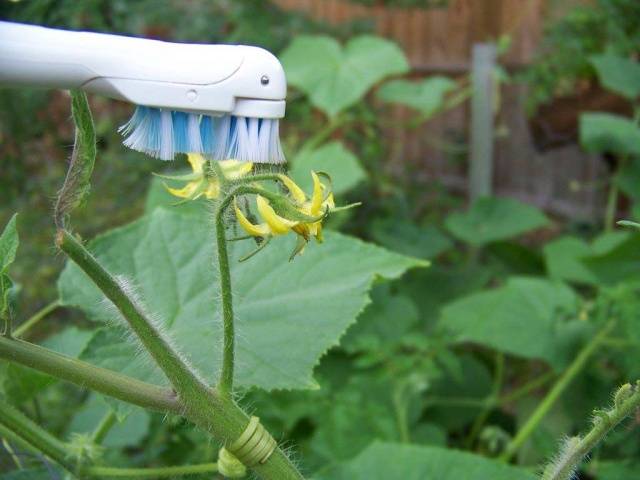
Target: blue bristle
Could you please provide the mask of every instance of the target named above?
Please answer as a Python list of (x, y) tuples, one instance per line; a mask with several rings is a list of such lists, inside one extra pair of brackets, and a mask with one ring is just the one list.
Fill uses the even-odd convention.
[(213, 155), (215, 146), (214, 127), (213, 117), (206, 115), (204, 115), (201, 120), (200, 125), (200, 131), (202, 146), (203, 153), (207, 155)]
[(261, 163), (283, 163), (285, 159), (281, 149), (278, 132), (278, 120), (226, 115), (219, 117), (161, 109), (153, 107), (138, 106), (129, 122), (118, 129), (125, 137), (124, 144), (130, 148), (164, 160), (172, 160), (176, 153), (202, 153), (215, 160), (236, 159), (242, 161)]
[(188, 114), (183, 112), (176, 112), (172, 112), (173, 128), (174, 150), (177, 152), (188, 152), (189, 148), (188, 135), (187, 131), (188, 125)]

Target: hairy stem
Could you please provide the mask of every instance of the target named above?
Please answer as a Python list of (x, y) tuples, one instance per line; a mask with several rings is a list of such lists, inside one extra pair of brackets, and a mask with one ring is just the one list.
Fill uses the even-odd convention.
[(577, 375), (581, 372), (590, 357), (600, 346), (615, 324), (612, 320), (606, 324), (583, 348), (569, 366), (559, 378), (516, 435), (500, 458), (503, 461), (509, 461), (534, 431), (555, 403)]
[(48, 315), (55, 310), (60, 306), (60, 300), (55, 300), (44, 307), (37, 312), (32, 316), (17, 327), (14, 332), (14, 336), (21, 337), (25, 335), (29, 330), (43, 319)]
[(105, 478), (172, 478), (181, 476), (210, 473), (218, 472), (217, 463), (209, 463), (207, 464), (193, 465), (150, 468), (120, 468), (95, 466), (84, 469), (83, 472), (86, 476)]
[(0, 358), (31, 368), (58, 378), (141, 407), (166, 413), (181, 413), (182, 407), (172, 390), (149, 384), (116, 372), (106, 369), (72, 358), (33, 344), (16, 339), (0, 338)]
[[(628, 384), (621, 387), (616, 397), (616, 402), (612, 410), (599, 412), (594, 419), (594, 427), (583, 437), (575, 437), (568, 440), (563, 451), (555, 462), (550, 464), (543, 473), (542, 480), (568, 480), (574, 478), (575, 472), (582, 461), (597, 444), (604, 439), (609, 432), (640, 407), (640, 389), (638, 385), (634, 387)], [(620, 392), (629, 394), (625, 398), (617, 399)]]
[(62, 442), (51, 435), (36, 424), (31, 420), (9, 404), (3, 403), (0, 408), (0, 423), (9, 430), (66, 469), (71, 472), (75, 472), (75, 466), (71, 460), (67, 446)]
[(216, 215), (215, 221), (216, 235), (217, 255), (222, 303), (223, 323), (223, 360), (218, 389), (222, 395), (231, 396), (233, 387), (235, 345), (234, 318), (230, 270), (224, 219), (224, 213), (225, 207), (229, 204), (224, 202), (219, 205)]

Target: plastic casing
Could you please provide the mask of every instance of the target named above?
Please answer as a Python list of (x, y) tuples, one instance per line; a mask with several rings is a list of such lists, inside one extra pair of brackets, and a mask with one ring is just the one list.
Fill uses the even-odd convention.
[(241, 116), (265, 118), (280, 118), (285, 115), (286, 80), (283, 68), (276, 57), (262, 48), (238, 45), (185, 44), (98, 33), (69, 31), (15, 23), (0, 22), (0, 84), (72, 89), (76, 88), (141, 105), (212, 115), (231, 114)]

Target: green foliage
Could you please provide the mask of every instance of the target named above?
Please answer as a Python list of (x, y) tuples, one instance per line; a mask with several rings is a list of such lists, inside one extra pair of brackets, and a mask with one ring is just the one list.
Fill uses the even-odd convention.
[(431, 259), (448, 250), (453, 247), (453, 242), (437, 227), (433, 225), (419, 226), (412, 222), (401, 221), (392, 217), (385, 219), (376, 219), (371, 226), (371, 233), (373, 238), (382, 245), (395, 251), (411, 256), (420, 258)]
[(544, 44), (540, 54), (524, 76), (531, 90), (526, 102), (532, 110), (542, 103), (547, 103), (556, 97), (574, 93), (579, 84), (585, 80), (592, 80), (596, 74), (590, 59), (594, 56), (607, 52), (627, 59), (637, 53), (640, 42), (640, 25), (637, 20), (640, 16), (640, 4), (634, 0), (598, 0), (589, 4), (576, 6), (570, 12), (548, 26), (543, 40)]
[(604, 113), (583, 113), (580, 117), (580, 140), (581, 144), (587, 151), (601, 153), (608, 152), (623, 155), (629, 155), (640, 156), (640, 127), (634, 122), (627, 118), (612, 114)]
[(566, 361), (571, 338), (574, 334), (572, 325), (564, 320), (565, 316), (575, 314), (577, 307), (577, 296), (571, 289), (559, 282), (530, 278), (511, 278), (503, 287), (469, 295), (454, 301), (443, 308), (439, 325), (452, 333), (456, 342), (473, 342), (518, 356), (542, 359), (557, 368), (562, 367)]
[(320, 479), (345, 480), (377, 480), (397, 478), (409, 480), (431, 478), (442, 480), (451, 480), (464, 478), (466, 480), (533, 480), (537, 477), (529, 472), (475, 455), (468, 453), (434, 447), (424, 447), (385, 443), (374, 443), (360, 455), (351, 461), (327, 474), (321, 475)]
[(600, 84), (607, 89), (625, 97), (631, 101), (635, 100), (640, 94), (640, 63), (631, 59), (618, 56), (610, 53), (591, 57), (591, 61), (596, 69)]
[(441, 109), (444, 105), (446, 94), (452, 91), (456, 86), (456, 82), (448, 77), (434, 76), (418, 82), (404, 80), (395, 80), (388, 82), (382, 86), (378, 92), (378, 98), (386, 102), (399, 103), (407, 106), (418, 111), (427, 119), (431, 117)]
[(5, 227), (0, 237), (0, 319), (4, 318), (8, 318), (10, 305), (10, 294), (13, 284), (8, 274), (8, 270), (15, 258), (19, 244), (19, 238), (16, 225), (17, 219), (17, 214), (14, 214)]
[[(425, 263), (337, 234), (328, 233), (325, 245), (309, 247), (301, 258), (289, 264), (287, 257), (289, 238), (276, 239), (271, 247), (250, 261), (239, 264), (236, 260), (255, 247), (237, 245), (232, 254), (232, 277), (236, 286), (235, 295), (244, 300), (236, 306), (239, 332), (237, 382), (242, 387), (258, 386), (265, 389), (284, 388), (315, 388), (312, 370), (321, 355), (334, 344), (368, 302), (367, 292), (375, 276), (395, 279), (406, 270)], [(216, 278), (208, 264), (214, 242), (205, 217), (159, 209), (143, 219), (104, 235), (92, 242), (91, 249), (113, 273), (132, 279), (136, 291), (148, 308), (162, 319), (161, 326), (202, 374), (210, 379), (220, 362), (217, 323), (220, 305), (216, 299)], [(118, 332), (106, 332), (91, 343), (86, 354), (96, 363), (123, 371), (137, 378), (163, 380), (158, 372), (145, 356), (136, 355), (136, 345), (122, 341)], [(103, 323), (117, 321), (110, 310), (102, 305), (102, 295), (75, 266), (69, 265), (60, 280), (60, 295), (65, 304), (80, 307), (92, 320)], [(310, 330), (316, 331), (318, 335), (305, 335)]]
[(474, 246), (481, 246), (499, 240), (511, 238), (547, 225), (548, 221), (544, 214), (535, 208), (513, 199), (505, 198), (481, 198), (475, 202), (467, 212), (451, 214), (445, 221), (445, 225), (448, 231), (458, 239)]
[(335, 39), (324, 36), (298, 36), (281, 55), (281, 60), (285, 69), (289, 84), (298, 88), (308, 95), (312, 104), (332, 117), (359, 101), (367, 92), (372, 87), (381, 80), (391, 75), (405, 73), (408, 69), (408, 63), (403, 53), (394, 43), (378, 37), (370, 36), (353, 37), (343, 48)]

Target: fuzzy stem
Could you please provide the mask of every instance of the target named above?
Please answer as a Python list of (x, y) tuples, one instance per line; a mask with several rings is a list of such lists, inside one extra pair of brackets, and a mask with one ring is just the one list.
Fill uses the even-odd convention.
[(36, 424), (31, 420), (9, 404), (3, 403), (0, 409), (0, 423), (27, 443), (33, 446), (70, 472), (75, 472), (75, 466), (71, 460), (70, 452), (65, 444), (51, 435)]
[(598, 443), (602, 441), (609, 432), (640, 407), (640, 389), (639, 384), (634, 388), (627, 384), (621, 388), (629, 387), (633, 393), (624, 400), (616, 404), (612, 410), (602, 413), (595, 418), (593, 428), (582, 438), (579, 437), (569, 440), (569, 446), (559, 460), (551, 464), (545, 471), (541, 480), (568, 480), (572, 478), (577, 468), (581, 462)]
[(228, 203), (223, 201), (219, 206), (216, 215), (215, 221), (216, 235), (217, 257), (219, 269), (219, 277), (222, 301), (223, 327), (223, 359), (218, 389), (221, 395), (230, 396), (233, 388), (235, 345), (234, 318), (230, 270), (224, 219), (224, 211)]
[(499, 459), (505, 462), (509, 461), (534, 431), (558, 399), (574, 379), (583, 369), (591, 355), (596, 351), (616, 323), (611, 320), (586, 344), (569, 366), (559, 378), (545, 397), (518, 432), (514, 438), (509, 444)]
[(103, 467), (97, 466), (84, 469), (83, 472), (86, 476), (105, 478), (167, 478), (171, 478), (181, 476), (218, 472), (217, 463), (207, 463), (209, 464), (147, 468), (125, 468)]
[(52, 376), (78, 385), (141, 407), (162, 412), (180, 413), (182, 406), (172, 391), (161, 387), (149, 384), (116, 372), (106, 369), (72, 358), (33, 344), (16, 339), (0, 338), (0, 358), (31, 368)]
[(104, 441), (109, 432), (117, 422), (117, 416), (113, 410), (109, 410), (103, 417), (98, 425), (95, 429), (92, 435), (92, 440), (94, 444), (99, 445)]
[(28, 319), (22, 323), (15, 329), (13, 333), (15, 337), (21, 337), (25, 335), (31, 328), (60, 306), (60, 300), (55, 300), (44, 307)]

